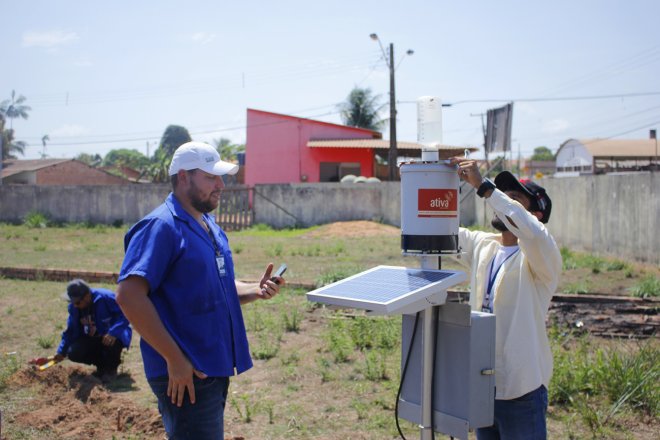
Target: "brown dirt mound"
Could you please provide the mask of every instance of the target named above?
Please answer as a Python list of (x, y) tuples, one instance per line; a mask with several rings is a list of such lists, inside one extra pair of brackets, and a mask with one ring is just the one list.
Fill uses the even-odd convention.
[(398, 235), (401, 233), (399, 228), (392, 226), (369, 221), (348, 221), (344, 222), (337, 222), (321, 226), (305, 235), (309, 237), (359, 237), (381, 235)]
[(146, 439), (164, 439), (164, 429), (157, 410), (140, 407), (123, 396), (109, 391), (99, 379), (89, 374), (79, 367), (61, 367), (52, 368), (42, 372), (27, 369), (17, 372), (8, 382), (9, 388), (37, 387), (39, 397), (26, 404), (25, 412), (15, 414), (15, 423), (21, 426), (42, 430), (50, 430), (57, 438), (68, 439), (94, 439), (120, 438), (137, 436)]

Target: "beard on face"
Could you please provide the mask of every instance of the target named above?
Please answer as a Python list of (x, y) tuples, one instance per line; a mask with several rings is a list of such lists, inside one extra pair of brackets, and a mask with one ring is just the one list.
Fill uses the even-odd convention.
[(218, 204), (211, 200), (211, 196), (215, 194), (215, 191), (209, 194), (209, 195), (205, 200), (199, 195), (200, 191), (192, 179), (191, 179), (190, 183), (190, 187), (187, 194), (194, 209), (202, 213), (208, 213), (212, 211), (217, 208)]
[(496, 216), (491, 220), (491, 225), (498, 231), (503, 232), (508, 231), (508, 229), (502, 220)]

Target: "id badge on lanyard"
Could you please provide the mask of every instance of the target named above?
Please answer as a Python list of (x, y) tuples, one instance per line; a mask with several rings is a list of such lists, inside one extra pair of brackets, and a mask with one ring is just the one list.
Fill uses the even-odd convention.
[(218, 270), (219, 276), (222, 278), (226, 276), (225, 260), (223, 255), (221, 253), (220, 255), (216, 255), (216, 262)]
[(208, 233), (210, 238), (212, 242), (215, 253), (216, 267), (217, 265), (218, 273), (220, 278), (224, 278), (226, 276), (227, 272), (226, 273), (225, 259), (220, 247), (217, 242), (210, 226), (208, 226)]

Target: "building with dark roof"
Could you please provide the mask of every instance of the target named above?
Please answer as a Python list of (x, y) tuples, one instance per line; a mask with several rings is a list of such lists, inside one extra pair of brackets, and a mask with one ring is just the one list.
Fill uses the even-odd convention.
[(95, 168), (75, 159), (37, 159), (33, 160), (3, 160), (1, 174), (2, 184), (59, 185), (112, 185), (131, 184), (130, 180), (112, 174), (103, 170)]

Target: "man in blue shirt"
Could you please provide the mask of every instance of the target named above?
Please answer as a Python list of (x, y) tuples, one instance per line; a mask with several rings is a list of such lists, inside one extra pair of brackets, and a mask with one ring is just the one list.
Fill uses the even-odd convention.
[(223, 186), (221, 175), (237, 173), (238, 166), (221, 160), (217, 150), (202, 142), (189, 142), (176, 149), (169, 169), (173, 190), (164, 203), (133, 226), (125, 237), (125, 257), (118, 281), (117, 301), (132, 324), (141, 335), (141, 348), (147, 380), (158, 399), (159, 410), (169, 437), (179, 439), (223, 439), (223, 416), (230, 376), (246, 371), (252, 366), (241, 306), (258, 299), (269, 299), (275, 296), (284, 280), (280, 277), (271, 277), (273, 265), (269, 263), (259, 283), (247, 284), (235, 280), (232, 256), (225, 233), (218, 227), (211, 213), (217, 208)]
[(82, 279), (75, 279), (68, 284), (66, 295), (70, 302), (68, 309), (69, 315), (66, 329), (62, 334), (61, 342), (54, 357), (58, 362), (66, 358), (73, 361), (97, 366), (96, 374), (104, 380), (109, 380), (116, 376), (118, 367), (121, 361), (121, 350), (130, 346), (132, 331), (128, 321), (115, 301), (115, 296), (112, 291), (105, 289), (91, 289)]

